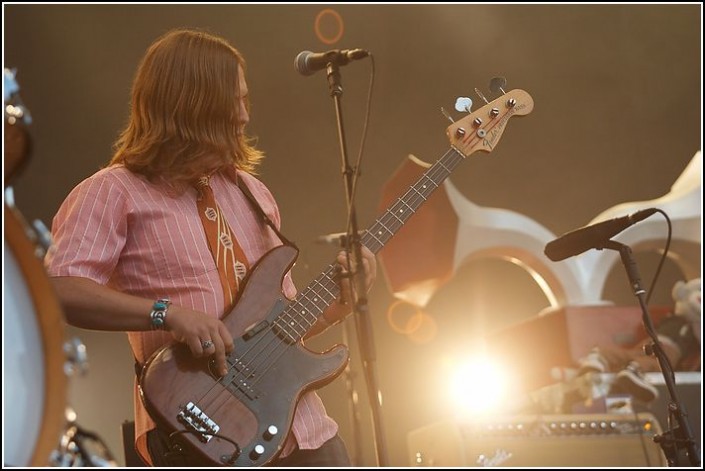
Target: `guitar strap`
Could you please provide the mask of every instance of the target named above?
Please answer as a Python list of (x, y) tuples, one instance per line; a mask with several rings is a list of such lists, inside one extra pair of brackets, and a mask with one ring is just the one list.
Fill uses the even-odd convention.
[[(265, 212), (250, 190), (241, 178), (237, 178), (237, 184), (240, 189), (248, 201), (255, 211), (262, 219), (275, 233), (284, 244), (293, 247), (298, 251), (298, 247), (281, 233), (280, 231)], [(136, 375), (139, 380), (143, 366), (136, 359), (134, 366)]]
[(275, 233), (285, 245), (288, 245), (298, 250), (297, 246), (283, 235), (264, 211), (250, 190), (242, 179), (238, 177), (237, 181), (237, 185), (248, 200), (251, 205), (264, 221)]

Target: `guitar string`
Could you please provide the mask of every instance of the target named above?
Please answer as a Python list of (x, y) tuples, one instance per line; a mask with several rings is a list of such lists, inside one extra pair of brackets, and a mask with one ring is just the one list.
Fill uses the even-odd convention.
[[(414, 214), (416, 210), (406, 203), (407, 197), (411, 191), (415, 192), (412, 195), (414, 199), (420, 198), (424, 201), (418, 202), (418, 200), (411, 202), (418, 208), (427, 198), (452, 172), (459, 162), (466, 157), (458, 150), (452, 146), (451, 149), (430, 168), (422, 176), (402, 197), (398, 198), (397, 202), (379, 218), (372, 227), (379, 225), (386, 229), (390, 232), (390, 239), (400, 227)], [(274, 330), (276, 320), (282, 319), (284, 314), (288, 313), (292, 308), (297, 303), (304, 307), (302, 303), (299, 300), (302, 296), (298, 296), (296, 300), (279, 316), (276, 319), (268, 329), (269, 333), (273, 334), (265, 348), (254, 354), (254, 355), (250, 360), (248, 354), (252, 352), (260, 343), (260, 339), (248, 350), (241, 356), (242, 360), (248, 357), (248, 363), (244, 363), (243, 372), (240, 374), (245, 374), (251, 368), (247, 365), (250, 365), (260, 357), (262, 358), (260, 366), (274, 355), (276, 357), (259, 373), (257, 369), (253, 369), (248, 373), (257, 377), (252, 386), (256, 386), (260, 382), (259, 378), (263, 378), (266, 374), (278, 361), (281, 357), (288, 349), (288, 347), (295, 345), (303, 336), (307, 331), (306, 327), (301, 335), (297, 332), (299, 339), (295, 340), (293, 344), (290, 344), (279, 337)], [(227, 385), (222, 383), (222, 377), (218, 379), (211, 389), (201, 398), (205, 399), (205, 397), (219, 385), (224, 386), (216, 393), (216, 398), (221, 395), (225, 395), (225, 402), (216, 408), (218, 409), (226, 404), (230, 394), (236, 397), (239, 395), (239, 399), (244, 403), (244, 397), (245, 393), (239, 390), (234, 384), (236, 377), (239, 381), (238, 374), (240, 371), (237, 372), (230, 381), (230, 385), (235, 386), (235, 391), (230, 391)], [(398, 220), (401, 224), (394, 232), (390, 231), (389, 228), (381, 221), (388, 216), (393, 216), (393, 218)], [(399, 203), (403, 204), (413, 210), (409, 213), (405, 214), (405, 219), (401, 220), (393, 211)], [(278, 355), (272, 353), (262, 357), (264, 351), (274, 339), (275, 342), (279, 338), (279, 342), (275, 345), (275, 349), (283, 345), (284, 347)], [(416, 188), (416, 185), (420, 184), (425, 178), (434, 184), (426, 196)], [(450, 169), (443, 164), (443, 160), (454, 155), (459, 158), (454, 162), (448, 162), (450, 165)], [(373, 235), (371, 230), (367, 230), (365, 234), (377, 240), (380, 244), (380, 246), (377, 250), (381, 249), (385, 244)], [(441, 180), (437, 182), (431, 176), (431, 174), (436, 172), (439, 171), (441, 175), (445, 174)], [(467, 144), (470, 144), (476, 137), (480, 140), (476, 133), (472, 133), (469, 137)], [(490, 129), (494, 127), (495, 124), (499, 123), (506, 122), (505, 116), (502, 116), (502, 118), (494, 122)], [(314, 290), (313, 290), (310, 285), (302, 293), (303, 297), (305, 297), (304, 293)], [(323, 278), (330, 281), (330, 276), (325, 272)], [(332, 299), (327, 302), (326, 306), (332, 303)], [(276, 325), (280, 330), (284, 330), (281, 326)], [(304, 313), (309, 313), (308, 309), (304, 309)], [(234, 365), (230, 367), (231, 371), (236, 366)], [(210, 405), (202, 404), (210, 409)], [(403, 208), (398, 209), (403, 213)], [(337, 285), (334, 285), (335, 289), (337, 289)], [(313, 325), (309, 323), (309, 327)], [(262, 335), (261, 338), (266, 337)]]
[[(424, 201), (426, 200), (428, 195), (432, 192), (438, 187), (440, 182), (438, 183), (435, 182), (435, 175), (432, 179), (430, 175), (436, 171), (437, 169), (442, 168), (442, 174), (445, 174), (441, 180), (441, 183), (449, 175), (460, 160), (466, 157), (452, 147), (450, 151), (449, 151), (433, 166), (409, 189), (403, 197), (399, 198), (399, 201), (402, 202), (408, 200), (407, 196), (413, 189), (414, 193), (414, 198), (420, 197)], [(424, 178), (434, 184), (433, 188), (424, 195), (422, 192), (415, 188), (418, 185), (423, 182)], [(452, 168), (448, 169), (443, 165), (443, 161), (449, 156), (449, 153), (453, 153), (460, 158), (455, 162), (449, 162)], [(390, 232), (390, 236), (394, 236), (394, 232), (390, 231), (388, 227), (380, 222), (381, 220), (391, 212), (387, 210), (387, 213), (380, 218), (377, 222)], [(374, 236), (371, 230), (367, 230), (367, 234), (374, 238), (383, 246), (383, 242), (379, 240), (376, 236)], [(469, 142), (473, 140), (476, 135), (474, 133), (467, 137)], [(304, 327), (304, 334), (308, 330)], [(412, 215), (416, 211), (411, 208), (412, 210)], [(300, 301), (296, 301), (302, 305), (304, 304)], [(400, 219), (395, 215), (393, 216), (397, 219)], [(494, 123), (501, 122), (502, 121), (497, 121)], [(402, 224), (405, 222), (400, 220)], [(309, 323), (309, 327), (313, 324)], [(298, 336), (303, 334), (300, 334), (297, 332)], [(305, 297), (305, 295), (301, 297)], [(306, 291), (302, 292), (305, 293)]]
[[(235, 368), (238, 372), (226, 382), (232, 385), (237, 390), (239, 385), (243, 383), (247, 388), (247, 377), (256, 373), (259, 368), (253, 365), (252, 361), (263, 358), (266, 360), (265, 351), (271, 347), (271, 342), (282, 339), (272, 330), (277, 327), (280, 331), (287, 332), (287, 327), (282, 325), (281, 320), (287, 315), (292, 318), (294, 318), (290, 313), (292, 309), (301, 303), (301, 299), (311, 290), (310, 287), (302, 291), (300, 295), (290, 303), (284, 312), (273, 321), (272, 326), (268, 328), (266, 333), (270, 333), (274, 335), (258, 335), (258, 339), (250, 346), (250, 348), (237, 357), (233, 351), (228, 357), (230, 366), (228, 374)], [(201, 397), (199, 402), (204, 406), (211, 408), (213, 404), (221, 393), (228, 393), (228, 385), (221, 381), (226, 375), (219, 378), (213, 386)], [(330, 273), (334, 272), (334, 266), (331, 264), (326, 272), (318, 277), (325, 279), (330, 277)], [(216, 397), (212, 399), (206, 397), (214, 391), (216, 392)], [(315, 318), (308, 322), (310, 328), (315, 322)], [(331, 299), (326, 302), (330, 303), (336, 294), (330, 294)], [(297, 338), (293, 338), (291, 343), (296, 343)], [(225, 394), (225, 403), (230, 395)], [(323, 286), (321, 282), (317, 280), (315, 281)], [(304, 328), (304, 333), (309, 329)], [(224, 386), (219, 389), (218, 385)], [(264, 340), (265, 344), (261, 345)], [(258, 350), (253, 353), (256, 348)]]
[[(210, 414), (215, 415), (220, 408), (227, 404), (230, 393), (245, 400), (247, 393), (239, 389), (238, 384), (248, 385), (245, 381), (248, 375), (258, 378), (249, 384), (253, 389), (289, 348), (304, 336), (308, 329), (299, 323), (299, 327), (304, 327), (303, 333), (296, 332), (298, 339), (292, 338), (293, 344), (280, 338), (273, 330), (274, 326), (290, 335), (291, 333), (286, 331), (287, 327), (277, 324), (277, 320), (283, 319), (285, 315), (296, 321), (291, 312), (295, 306), (299, 305), (304, 308), (303, 314), (311, 314), (300, 298), (306, 298), (307, 292), (312, 291), (311, 287), (307, 287), (297, 299), (275, 320), (270, 328), (270, 340), (250, 359), (248, 354), (261, 342), (256, 342), (256, 344), (241, 356), (237, 363), (244, 365), (229, 382), (236, 390), (232, 391), (220, 380), (212, 387), (211, 392), (219, 384), (225, 387), (219, 389), (212, 400), (206, 401), (207, 392), (203, 397), (202, 405), (208, 409)], [(397, 202), (377, 220), (374, 226), (381, 225), (390, 232), (389, 238), (413, 215), (418, 208), (451, 172), (454, 167), (465, 157), (452, 148), (433, 165), (402, 197), (398, 198)], [(399, 227), (392, 231), (382, 222), (387, 216), (390, 221), (399, 220)], [(416, 188), (419, 184), (423, 189), (426, 184), (425, 179), (433, 183), (433, 187), (423, 192)], [(447, 162), (451, 168), (447, 168), (443, 161), (453, 154), (457, 157), (456, 162)], [(332, 281), (329, 273), (335, 269), (332, 264), (323, 277), (327, 281)], [(364, 234), (374, 238), (383, 246), (383, 242), (373, 235), (371, 229)], [(398, 210), (405, 213), (406, 220), (403, 220), (394, 213)], [(337, 297), (336, 293), (331, 293), (317, 279), (316, 281), (330, 293), (332, 298), (327, 304)], [(278, 340), (274, 345), (274, 351), (265, 354), (266, 350)], [(338, 290), (337, 284), (333, 282), (331, 289)], [(261, 360), (257, 366), (252, 366), (256, 360)], [(283, 324), (295, 328), (296, 322), (292, 324)], [(411, 211), (406, 211), (401, 205), (408, 207)], [(283, 347), (278, 354), (276, 351), (279, 347)], [(443, 177), (436, 183), (438, 176)], [(217, 401), (221, 395), (223, 401)], [(308, 322), (310, 328), (314, 323)], [(269, 364), (265, 366), (269, 359)], [(236, 368), (234, 364), (232, 368)]]
[[(378, 222), (382, 220), (387, 216), (391, 216), (401, 204), (412, 210), (406, 213), (406, 219), (410, 218), (415, 212), (414, 207), (418, 208), (439, 185), (434, 183), (433, 187), (429, 189), (425, 180), (435, 181), (440, 175), (445, 179), (450, 173), (449, 169), (442, 162), (453, 155), (459, 156), (452, 148), (439, 160), (440, 164), (432, 166), (403, 196), (398, 199), (397, 203), (378, 220)], [(279, 359), (280, 355), (277, 356), (263, 371), (261, 368), (266, 361), (271, 359), (269, 356), (263, 357), (261, 362), (253, 370), (263, 372), (256, 377), (262, 378), (266, 373)], [(296, 304), (304, 308), (301, 315), (311, 314), (309, 309), (298, 298)], [(296, 319), (292, 316), (291, 311), (298, 311), (298, 309), (288, 309), (279, 317), (282, 318), (285, 314), (295, 321)], [(382, 245), (384, 243), (373, 235), (369, 229), (365, 234), (375, 239)], [(337, 283), (332, 282), (331, 290), (339, 291)], [(460, 155), (457, 162), (447, 162), (454, 167), (460, 160), (463, 156)], [(299, 298), (307, 298), (308, 287)], [(303, 333), (295, 332), (301, 337), (309, 330), (305, 327)], [(338, 293), (334, 292), (332, 293), (328, 290), (332, 298), (336, 298)], [(423, 192), (416, 188), (419, 185), (426, 190)], [(288, 348), (287, 342), (283, 341), (279, 343)], [(390, 233), (390, 237), (395, 233), (387, 228)], [(292, 324), (288, 325), (295, 328), (296, 321)], [(329, 274), (326, 281), (332, 281)], [(260, 379), (251, 384), (256, 385)], [(398, 210), (404, 211), (404, 207)], [(384, 227), (388, 227), (385, 225), (380, 223)], [(299, 327), (304, 325), (299, 323)], [(320, 313), (324, 310), (319, 309)], [(329, 271), (333, 268), (330, 266)], [(398, 216), (394, 215), (398, 220)], [(292, 304), (292, 308), (296, 306)]]
[[(311, 314), (300, 299), (307, 298), (307, 292), (314, 291), (311, 285), (317, 283), (327, 291), (331, 299), (325, 302), (329, 304), (338, 296), (334, 291), (337, 287), (330, 274), (336, 270), (332, 263), (328, 269), (306, 288), (289, 305), (273, 322), (271, 327), (267, 329), (267, 335), (260, 335), (259, 341), (251, 348), (241, 355), (238, 363), (242, 364), (240, 374), (236, 374), (229, 382), (233, 385), (243, 399), (246, 392), (239, 390), (238, 385), (247, 379), (247, 375), (254, 375), (262, 378), (282, 355), (278, 354), (272, 363), (268, 366), (262, 366), (272, 355), (276, 355), (276, 349), (281, 346), (288, 347), (296, 344), (316, 321), (315, 314), (313, 320), (305, 319), (308, 327), (297, 321), (291, 311), (298, 311), (298, 305), (304, 308), (304, 314)], [(224, 391), (220, 391), (214, 399), (208, 403), (209, 409), (216, 411), (228, 402), (229, 395), (225, 395), (224, 399), (219, 405), (215, 405), (221, 392), (227, 392), (227, 385)], [(290, 335), (289, 341), (283, 339), (274, 331), (275, 327), (286, 335)], [(291, 335), (290, 329), (296, 327), (298, 322), (298, 327), (302, 327), (302, 332), (294, 331), (298, 337)], [(293, 326), (289, 323), (282, 324), (281, 320), (286, 317), (295, 321)], [(254, 388), (260, 381), (255, 381), (244, 386)], [(328, 288), (320, 280), (331, 283)], [(266, 354), (266, 350), (271, 348), (273, 343), (273, 351)], [(260, 345), (263, 339), (269, 339), (264, 345)], [(257, 352), (251, 353), (255, 347), (260, 347)], [(253, 365), (257, 360), (261, 360), (258, 365)], [(320, 293), (316, 293), (318, 297), (324, 297)], [(289, 349), (285, 347), (284, 352)]]
[[(372, 227), (380, 225), (390, 233), (390, 238), (396, 232), (389, 229), (388, 225), (382, 222), (386, 217), (393, 221), (392, 216), (399, 221), (399, 228), (405, 222), (396, 215), (397, 208), (401, 205), (406, 206), (413, 211), (406, 212), (406, 219), (410, 218), (415, 212), (414, 206), (418, 208), (451, 172), (442, 162), (454, 154), (457, 158), (457, 162), (448, 162), (453, 169), (464, 156), (451, 149), (433, 166), (387, 211), (377, 221)], [(274, 333), (270, 336), (270, 341), (249, 360), (247, 353), (252, 352), (252, 348), (240, 357), (238, 364), (244, 364), (240, 371), (240, 375), (235, 375), (230, 382), (238, 389), (238, 384), (249, 387), (245, 381), (248, 375), (254, 375), (257, 379), (249, 383), (250, 388), (257, 386), (260, 381), (292, 344)], [(274, 322), (275, 326), (286, 334), (291, 335), (287, 330), (291, 327), (299, 338), (290, 338), (294, 343), (298, 342), (313, 324), (307, 320), (306, 314), (312, 314), (302, 300), (307, 300), (322, 314), (323, 310), (310, 300), (307, 295), (311, 287), (304, 289), (301, 294)], [(219, 391), (214, 399), (208, 402), (208, 410), (215, 408), (214, 413), (227, 402), (229, 394), (227, 386)], [(292, 315), (292, 311), (298, 311), (298, 306), (303, 307), (302, 316), (309, 325), (305, 326)], [(334, 269), (332, 264), (322, 278), (332, 282), (330, 274)], [(332, 298), (328, 303), (337, 297), (337, 293), (332, 293), (321, 283), (317, 281), (322, 287), (328, 291)], [(373, 235), (370, 229), (365, 234), (375, 239), (383, 246), (383, 242)], [(224, 398), (220, 405), (214, 405), (222, 393)], [(281, 340), (274, 344), (274, 351), (265, 353), (277, 339)], [(294, 322), (276, 323), (286, 317)], [(434, 184), (431, 189), (426, 188), (427, 180)], [(338, 291), (337, 284), (333, 282), (331, 289)], [(296, 330), (297, 324), (304, 329), (301, 333)], [(277, 354), (276, 350), (281, 346), (285, 347)], [(425, 191), (418, 190), (416, 186), (421, 186)], [(261, 360), (258, 365), (252, 366), (257, 360)], [(240, 395), (248, 395), (243, 390)], [(443, 177), (436, 183), (439, 176)], [(313, 290), (315, 294), (322, 295)], [(404, 211), (403, 207), (398, 211)], [(265, 366), (270, 359), (269, 365)]]
[[(446, 178), (451, 174), (455, 167), (462, 159), (458, 159), (455, 163), (447, 162), (450, 163), (450, 168), (446, 168), (441, 161), (447, 157), (448, 153), (437, 162), (425, 173), (420, 180), (413, 185), (406, 193), (404, 197), (399, 199), (396, 203), (403, 203), (402, 199), (406, 197), (410, 193), (408, 192), (412, 190), (416, 192), (425, 200), (426, 200), (420, 192), (414, 187), (423, 181), (424, 177), (429, 177), (434, 169), (444, 169), (446, 174), (441, 181), (436, 184), (431, 178), (430, 181), (436, 185), (429, 191), (428, 195), (435, 190), (440, 184)], [(389, 230), (381, 221), (387, 216), (392, 216), (396, 219), (403, 225), (406, 221), (399, 218), (392, 212), (389, 209), (385, 214), (376, 221), (375, 225), (371, 226), (371, 228), (379, 224), (380, 225), (387, 230), (390, 234), (389, 239), (394, 235), (394, 232)], [(380, 247), (376, 250), (372, 250), (376, 253), (380, 249), (381, 249), (384, 243), (378, 239), (372, 234), (372, 230), (371, 229), (365, 232), (363, 237), (366, 236), (370, 236), (380, 242)], [(261, 373), (261, 377), (264, 377), (264, 373), (265, 373), (274, 365), (287, 349), (287, 348), (284, 348), (282, 353), (279, 354), (265, 371)], [(463, 159), (467, 156), (464, 155), (454, 147), (452, 145), (450, 152), (454, 152)], [(502, 123), (506, 122), (507, 117), (503, 116), (502, 118), (490, 124)], [(475, 133), (472, 133), (470, 137), (465, 139), (467, 140), (466, 144), (469, 144), (474, 139)], [(214, 387), (220, 384), (226, 387), (222, 388), (227, 390), (227, 385), (224, 385), (219, 381), (214, 384)], [(242, 393), (240, 393), (241, 401), (246, 408), (247, 406), (242, 397)], [(416, 211), (412, 211), (406, 219), (410, 218), (414, 213)], [(312, 286), (309, 286), (302, 294), (306, 292), (313, 290), (308, 288)], [(270, 333), (273, 332), (273, 326), (268, 329)], [(254, 348), (254, 344), (253, 347), (249, 349), (246, 353), (251, 352)], [(329, 276), (328, 278), (326, 273), (323, 278), (325, 281), (326, 277), (330, 281)], [(233, 392), (232, 395), (237, 396), (236, 392)], [(282, 317), (281, 315), (276, 318), (279, 319)], [(393, 205), (391, 209), (396, 208)], [(279, 342), (280, 345), (285, 342)], [(254, 359), (258, 358), (256, 354)], [(243, 358), (247, 355), (243, 354)], [(256, 345), (260, 342), (256, 342), (255, 345)], [(333, 301), (331, 299), (328, 303)], [(511, 115), (511, 109), (509, 113)], [(441, 165), (435, 165), (439, 163)], [(285, 345), (287, 347), (290, 345)], [(289, 310), (287, 307), (287, 311)], [(252, 409), (248, 407), (248, 409)], [(413, 197), (416, 198), (416, 196)]]

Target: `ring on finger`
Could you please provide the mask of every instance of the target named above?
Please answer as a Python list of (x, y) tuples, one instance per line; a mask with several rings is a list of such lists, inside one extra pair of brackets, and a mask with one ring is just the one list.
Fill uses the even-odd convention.
[(203, 349), (208, 349), (214, 345), (212, 341), (210, 340), (206, 340), (201, 343)]

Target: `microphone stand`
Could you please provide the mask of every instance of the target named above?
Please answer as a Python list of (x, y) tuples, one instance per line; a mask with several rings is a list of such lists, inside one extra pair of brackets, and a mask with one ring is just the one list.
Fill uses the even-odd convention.
[[(605, 248), (618, 251), (635, 295), (639, 302), (642, 312), (642, 317), (646, 331), (654, 342), (645, 353), (655, 355), (659, 363), (671, 400), (668, 406), (669, 420), (669, 427), (671, 427), (675, 419), (676, 425), (662, 434), (654, 436), (653, 440), (660, 445), (667, 459), (669, 466), (689, 466), (700, 467), (700, 458), (691, 429), (686, 419), (687, 413), (684, 406), (677, 397), (673, 368), (662, 347), (654, 328), (645, 299), (646, 292), (642, 287), (636, 263), (629, 246), (609, 239), (599, 250)], [(685, 450), (689, 463), (687, 465), (680, 463), (681, 450)]]
[[(353, 444), (351, 452), (351, 463), (353, 467), (358, 467), (362, 466), (362, 442), (360, 410), (357, 390), (355, 384), (355, 375), (349, 362), (344, 372), (346, 391), (350, 399), (349, 416), (352, 428)], [(350, 345), (350, 338), (347, 327), (344, 322), (342, 325), (342, 342), (346, 345)]]
[(361, 354), (362, 363), (366, 381), (371, 410), (373, 425), (373, 434), (377, 464), (383, 467), (388, 466), (387, 450), (384, 432), (381, 421), (381, 403), (382, 397), (378, 387), (378, 381), (375, 367), (376, 355), (374, 348), (372, 330), (363, 271), (356, 269), (362, 266), (361, 243), (357, 223), (356, 212), (353, 199), (353, 172), (348, 159), (342, 112), (341, 98), (343, 93), (340, 74), (338, 65), (332, 62), (327, 65), (326, 71), (331, 96), (334, 101), (342, 163), (342, 170), (345, 185), (347, 206), (350, 219), (350, 232), (346, 239), (346, 251), (354, 256), (350, 272), (354, 296), (353, 311), (356, 321), (358, 344)]

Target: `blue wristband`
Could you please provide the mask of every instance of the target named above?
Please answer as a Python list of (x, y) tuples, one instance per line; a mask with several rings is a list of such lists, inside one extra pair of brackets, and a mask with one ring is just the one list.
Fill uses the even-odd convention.
[(168, 309), (170, 302), (168, 299), (159, 299), (153, 304), (151, 313), (150, 314), (151, 325), (153, 330), (164, 330), (166, 327), (166, 320)]

